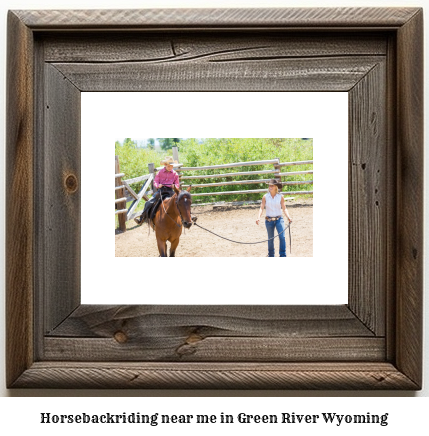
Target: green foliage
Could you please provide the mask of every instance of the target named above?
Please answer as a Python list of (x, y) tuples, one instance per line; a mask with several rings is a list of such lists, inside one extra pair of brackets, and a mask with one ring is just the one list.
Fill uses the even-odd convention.
[(155, 145), (155, 139), (153, 138), (148, 138), (147, 144), (148, 142), (148, 148), (152, 150), (154, 149)]
[(173, 146), (177, 146), (181, 139), (179, 138), (158, 138), (158, 140), (160, 144), (161, 149), (165, 151), (172, 149)]
[(132, 140), (131, 138), (125, 138), (123, 144), (123, 146), (133, 148), (137, 148), (137, 142)]
[[(131, 179), (149, 173), (148, 166), (149, 163), (154, 163), (156, 167), (158, 167), (163, 155), (149, 148), (137, 148), (135, 141), (125, 141), (123, 146), (118, 142), (115, 143), (115, 153), (119, 158), (120, 170), (125, 174), (124, 179)], [(137, 192), (143, 187), (144, 182), (139, 183), (131, 186)]]
[[(217, 165), (229, 163), (268, 160), (278, 158), (281, 163), (286, 162), (305, 161), (313, 159), (313, 139), (306, 140), (299, 138), (207, 138), (200, 142), (195, 138), (189, 138), (180, 142), (180, 162), (191, 167)], [(218, 187), (195, 187), (193, 192), (211, 192), (251, 190), (268, 188), (264, 181), (256, 184), (236, 185), (229, 185)], [(230, 168), (219, 170), (211, 170), (187, 172), (186, 175), (220, 174), (249, 171), (272, 170), (273, 164)], [(263, 175), (257, 175), (202, 179), (184, 180), (184, 184), (197, 184), (244, 180), (271, 179), (272, 175)], [(261, 194), (232, 194), (228, 195), (200, 197), (195, 199), (195, 202), (244, 200), (255, 200), (261, 198)], [(304, 185), (285, 185), (282, 191), (312, 191), (313, 184)], [(313, 165), (305, 165), (282, 167), (280, 172), (291, 172), (312, 170)], [(312, 174), (299, 175), (282, 177), (282, 182), (312, 180)]]
[[(313, 140), (297, 138), (207, 138), (203, 139), (191, 138), (184, 139), (176, 138), (158, 138), (158, 140), (169, 139), (170, 144), (174, 144), (173, 139), (180, 140), (180, 150), (179, 159), (184, 166), (198, 167), (240, 162), (267, 160), (278, 158), (281, 163), (286, 162), (305, 161), (313, 159)], [(148, 173), (148, 163), (153, 163), (158, 166), (165, 152), (161, 154), (149, 149), (139, 149), (132, 146), (132, 140), (127, 143), (123, 145), (116, 143), (115, 152), (119, 157), (121, 171), (125, 173), (125, 179), (136, 177)], [(193, 192), (197, 193), (208, 192), (237, 191), (259, 189), (267, 189), (266, 182), (256, 182), (251, 184), (231, 185), (215, 187), (194, 187)], [(267, 165), (256, 165), (216, 170), (208, 170), (188, 172), (184, 175), (196, 175), (219, 174), (265, 170), (273, 170), (273, 164)], [(261, 175), (235, 176), (219, 178), (184, 180), (182, 184), (204, 184), (240, 180), (272, 179), (273, 174), (263, 174)], [(218, 195), (199, 197), (195, 197), (194, 202), (246, 200), (256, 200), (262, 197), (261, 193), (257, 194)], [(282, 191), (313, 191), (313, 184), (303, 185), (285, 185)], [(302, 174), (304, 175), (286, 176), (282, 177), (282, 182), (313, 180), (313, 174)], [(281, 167), (281, 172), (292, 172), (310, 170), (314, 169), (312, 164), (305, 165)], [(140, 186), (134, 185), (135, 190), (139, 190)]]

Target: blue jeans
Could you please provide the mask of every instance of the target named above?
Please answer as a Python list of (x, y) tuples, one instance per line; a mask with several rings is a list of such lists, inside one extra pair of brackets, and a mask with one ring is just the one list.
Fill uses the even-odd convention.
[[(284, 233), (285, 228), (285, 224), (283, 218), (281, 218), (275, 221), (269, 221), (265, 220), (265, 223), (268, 234), (269, 241), (268, 242), (268, 257), (274, 257), (275, 255), (274, 239), (270, 239), (275, 236), (274, 234), (274, 230), (276, 227), (278, 235), (280, 234), (279, 238), (280, 246), (279, 250), (280, 252), (280, 257), (286, 257), (286, 246), (285, 231)], [(281, 234), (279, 233), (284, 232)]]

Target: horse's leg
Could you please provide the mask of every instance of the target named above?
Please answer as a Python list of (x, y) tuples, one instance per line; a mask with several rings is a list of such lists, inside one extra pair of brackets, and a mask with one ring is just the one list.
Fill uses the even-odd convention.
[(179, 243), (179, 236), (178, 238), (172, 241), (171, 240), (170, 253), (170, 257), (175, 257), (175, 252), (177, 247)]
[(166, 240), (162, 238), (162, 229), (160, 223), (160, 210), (158, 210), (153, 218), (153, 222), (155, 226), (155, 231), (158, 249), (160, 257), (167, 257), (168, 255), (166, 248)]
[(164, 241), (159, 238), (157, 238), (157, 243), (160, 256), (161, 257), (167, 257), (166, 242), (167, 241)]

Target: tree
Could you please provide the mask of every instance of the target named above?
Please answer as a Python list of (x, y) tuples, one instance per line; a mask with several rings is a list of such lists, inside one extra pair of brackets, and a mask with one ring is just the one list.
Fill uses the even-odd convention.
[(132, 148), (137, 148), (137, 142), (132, 140), (131, 138), (125, 138), (123, 143), (123, 147), (124, 146)]
[(175, 146), (180, 142), (180, 138), (158, 138), (158, 140), (160, 144), (162, 150), (168, 150)]
[(148, 146), (149, 149), (153, 150), (155, 146), (155, 139), (153, 138), (148, 138), (147, 142)]

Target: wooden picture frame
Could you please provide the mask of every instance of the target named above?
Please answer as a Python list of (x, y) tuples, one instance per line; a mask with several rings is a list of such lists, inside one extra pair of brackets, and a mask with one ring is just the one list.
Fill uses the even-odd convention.
[[(7, 325), (7, 387), (20, 388), (317, 389), (420, 389), (422, 385), (423, 159), (423, 11), (418, 8), (299, 8), (295, 9), (260, 9), (29, 11), (10, 11), (8, 17), (7, 92)], [(83, 91), (345, 91), (349, 93), (349, 303), (343, 306), (84, 306), (80, 302), (80, 95)]]

